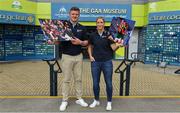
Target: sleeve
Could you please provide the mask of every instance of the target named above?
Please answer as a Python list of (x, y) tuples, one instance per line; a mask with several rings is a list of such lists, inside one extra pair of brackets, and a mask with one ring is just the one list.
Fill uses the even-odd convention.
[(115, 42), (111, 40), (108, 39), (109, 46), (110, 45), (115, 43)]
[[(112, 43), (116, 43), (115, 42), (109, 39), (108, 40), (109, 45), (114, 44)], [(109, 31), (107, 31), (107, 38), (111, 35)]]

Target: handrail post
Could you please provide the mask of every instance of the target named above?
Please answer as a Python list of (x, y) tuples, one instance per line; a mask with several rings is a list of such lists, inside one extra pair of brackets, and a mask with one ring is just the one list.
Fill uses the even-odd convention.
[[(119, 65), (117, 68), (116, 70), (115, 68), (115, 73), (119, 73), (120, 77), (120, 81), (119, 85), (120, 83), (119, 90), (119, 96), (124, 96), (122, 95), (129, 96), (130, 84), (131, 67), (131, 65), (135, 62), (141, 62), (143, 61), (136, 60), (124, 59)], [(127, 66), (123, 69), (120, 68), (124, 65)], [(124, 92), (124, 88), (125, 90), (125, 95)]]
[(130, 74), (131, 68), (131, 64), (127, 64), (126, 77), (126, 87), (125, 85), (126, 89), (125, 92), (125, 96), (129, 96), (130, 82)]
[(51, 88), (52, 92), (52, 95), (50, 96), (57, 96), (57, 75), (58, 71), (54, 71), (52, 78), (52, 84), (51, 82), (52, 86), (52, 90)]
[(119, 95), (122, 96), (123, 96), (123, 89), (124, 87), (123, 88), (124, 84), (123, 86), (124, 82), (123, 84), (124, 76), (124, 74), (121, 70), (120, 73), (120, 84)]
[[(53, 64), (49, 63), (47, 64), (49, 64), (50, 72), (50, 96), (56, 96), (58, 94), (55, 94), (55, 90), (54, 92), (55, 86), (54, 87), (55, 83), (54, 85), (55, 79), (54, 75), (55, 77), (54, 69), (54, 62)], [(47, 62), (49, 62), (48, 60)]]
[[(62, 71), (60, 66), (57, 60), (44, 60), (42, 61), (46, 61), (49, 66), (49, 69), (50, 73), (49, 71), (50, 75), (50, 96), (57, 96), (57, 91), (58, 93), (57, 89), (57, 86), (58, 82), (57, 81), (57, 77), (58, 73), (61, 73)], [(56, 70), (54, 69), (55, 63), (57, 65), (58, 69)]]

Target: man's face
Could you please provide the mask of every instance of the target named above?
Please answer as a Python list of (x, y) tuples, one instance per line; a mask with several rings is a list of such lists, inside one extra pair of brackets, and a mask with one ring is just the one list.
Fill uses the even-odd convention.
[(72, 11), (74, 10), (70, 11), (69, 16), (70, 16), (70, 20), (73, 22), (78, 22), (79, 17), (80, 13), (79, 11)]

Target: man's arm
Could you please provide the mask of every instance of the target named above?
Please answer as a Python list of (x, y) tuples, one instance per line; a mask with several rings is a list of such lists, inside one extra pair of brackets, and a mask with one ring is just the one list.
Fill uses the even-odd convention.
[(88, 41), (86, 40), (82, 41), (81, 41), (80, 45), (83, 46), (87, 46), (88, 45)]
[(112, 36), (110, 36), (112, 35), (108, 36), (108, 39), (112, 41), (113, 42), (115, 42), (111, 44), (111, 47), (113, 51), (116, 51), (119, 47), (123, 47), (123, 44), (122, 43), (118, 43), (114, 40)]
[(75, 38), (71, 40), (71, 43), (75, 45), (87, 46), (88, 45), (88, 41), (86, 40), (83, 41), (77, 38)]

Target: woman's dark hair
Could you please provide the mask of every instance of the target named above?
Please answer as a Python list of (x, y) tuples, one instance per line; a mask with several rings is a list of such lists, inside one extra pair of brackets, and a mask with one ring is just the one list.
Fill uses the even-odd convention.
[(102, 17), (97, 17), (96, 19), (96, 23), (98, 19), (102, 19), (105, 24), (105, 19)]

